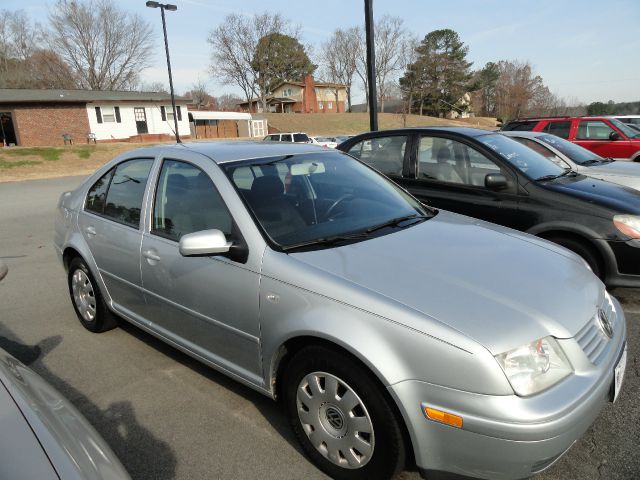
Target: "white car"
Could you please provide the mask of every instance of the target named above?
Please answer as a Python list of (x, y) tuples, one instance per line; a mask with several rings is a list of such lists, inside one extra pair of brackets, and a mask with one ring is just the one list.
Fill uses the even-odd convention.
[(276, 133), (267, 135), (263, 140), (267, 142), (281, 142), (304, 143), (312, 143), (311, 139), (306, 133), (300, 132), (291, 132), (289, 133)]
[(335, 137), (325, 137), (318, 136), (314, 137), (310, 137), (311, 143), (325, 147), (332, 148), (336, 148), (338, 144), (339, 143)]

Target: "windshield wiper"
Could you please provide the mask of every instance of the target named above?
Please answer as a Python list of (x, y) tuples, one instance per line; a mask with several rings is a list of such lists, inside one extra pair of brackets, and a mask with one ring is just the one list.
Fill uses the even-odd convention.
[(564, 172), (556, 175), (550, 174), (552, 175), (546, 175), (535, 179), (535, 181), (542, 181), (553, 180), (571, 174), (577, 175), (579, 173), (574, 171), (569, 168), (566, 168)]
[(412, 214), (410, 215), (406, 215), (401, 217), (397, 217), (387, 221), (381, 224), (373, 226), (369, 228), (364, 232), (368, 234), (382, 229), (387, 227), (400, 226), (401, 223), (412, 220), (421, 221), (431, 218), (424, 215), (418, 214)]
[(294, 244), (283, 247), (283, 251), (289, 251), (310, 246), (331, 246), (338, 243), (359, 240), (368, 238), (371, 233), (382, 229), (388, 227), (400, 226), (401, 223), (413, 220), (416, 220), (412, 224), (425, 220), (432, 217), (419, 214), (413, 214), (395, 218), (381, 224), (370, 227), (366, 230), (349, 234), (343, 234), (330, 236)]

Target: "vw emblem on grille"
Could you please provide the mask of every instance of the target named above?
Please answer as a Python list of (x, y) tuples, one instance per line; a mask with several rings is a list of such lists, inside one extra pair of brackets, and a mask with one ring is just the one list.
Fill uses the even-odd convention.
[(605, 334), (608, 338), (612, 338), (613, 334), (613, 329), (612, 324), (606, 313), (603, 309), (598, 309), (597, 316), (598, 322), (601, 329)]

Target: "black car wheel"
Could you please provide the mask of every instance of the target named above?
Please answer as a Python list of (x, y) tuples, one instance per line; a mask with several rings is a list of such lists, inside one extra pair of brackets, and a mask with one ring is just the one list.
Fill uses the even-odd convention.
[(405, 450), (402, 432), (397, 416), (388, 398), (367, 369), (342, 352), (321, 346), (310, 346), (301, 350), (292, 358), (284, 377), (284, 399), (287, 412), (294, 433), (305, 452), (320, 469), (335, 479), (352, 480), (361, 479), (379, 480), (393, 478), (404, 466)]
[(74, 257), (69, 264), (68, 277), (68, 282), (70, 297), (76, 313), (82, 325), (88, 330), (96, 333), (106, 331), (114, 328), (117, 324), (114, 314), (109, 311), (95, 280), (85, 263), (80, 257)]

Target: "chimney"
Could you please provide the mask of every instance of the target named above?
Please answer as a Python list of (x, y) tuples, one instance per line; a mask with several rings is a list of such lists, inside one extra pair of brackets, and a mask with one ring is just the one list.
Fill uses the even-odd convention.
[(315, 92), (315, 86), (314, 79), (312, 75), (306, 75), (303, 81), (304, 85), (303, 106), (303, 113), (313, 113), (318, 111), (317, 106), (317, 100)]

